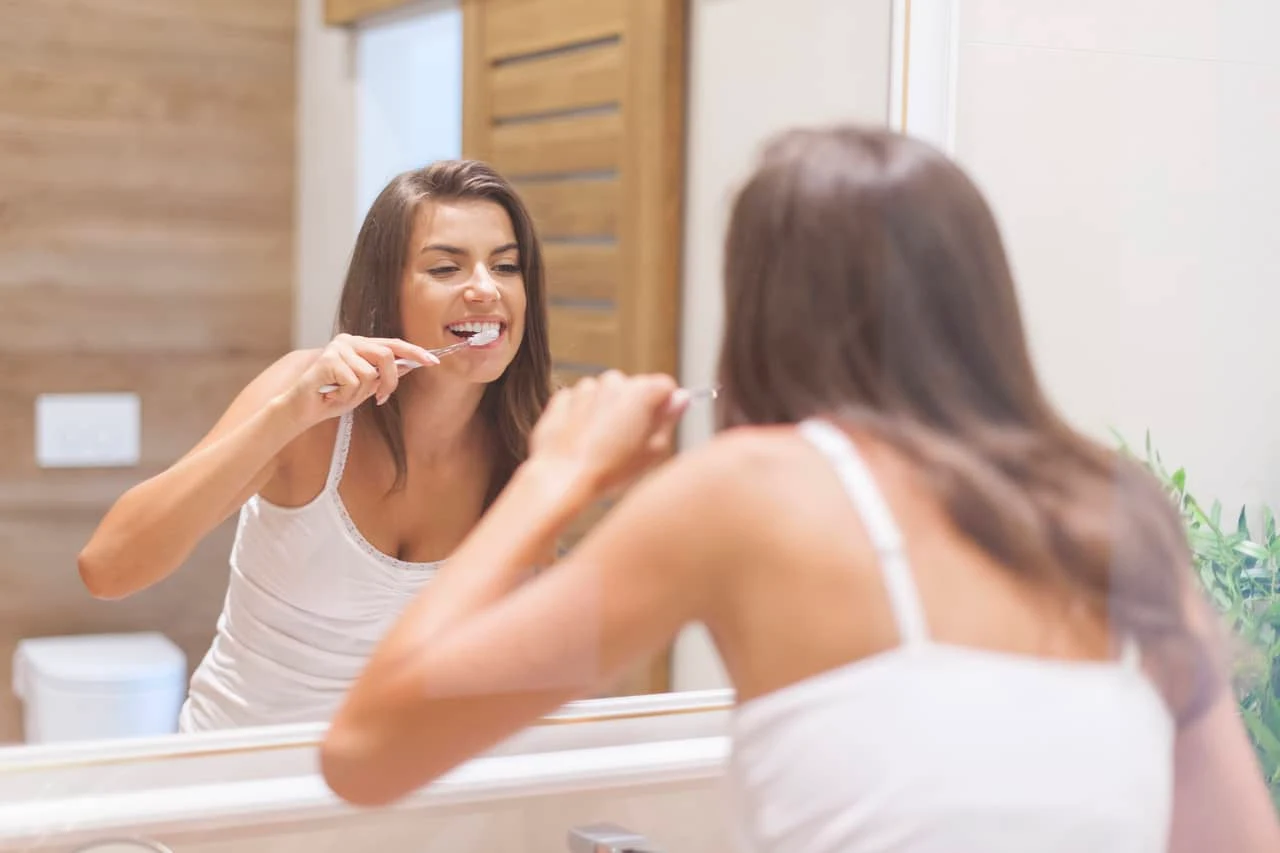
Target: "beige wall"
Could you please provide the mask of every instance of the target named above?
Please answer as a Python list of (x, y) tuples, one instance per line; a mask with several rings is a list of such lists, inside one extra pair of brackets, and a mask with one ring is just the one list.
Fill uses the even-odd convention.
[[(856, 121), (883, 125), (888, 121), (891, 41), (891, 0), (716, 0), (691, 0), (691, 41), (681, 378), (687, 385), (712, 385), (723, 319), (720, 284), (723, 236), (734, 191), (752, 166), (760, 145), (773, 134), (793, 125)], [(674, 680), (678, 690), (725, 686), (723, 671), (703, 630), (687, 630), (677, 646)], [(686, 448), (707, 439), (712, 433), (711, 415), (705, 410), (688, 414), (681, 440)]]
[(1270, 0), (963, 0), (960, 7), (956, 95), (956, 154), (986, 189), (1003, 225), (1018, 276), (1034, 356), (1050, 393), (1074, 421), (1104, 438), (1112, 425), (1140, 443), (1148, 427), (1168, 460), (1187, 465), (1192, 489), (1238, 510), (1238, 502), (1280, 498), (1280, 444), (1274, 439), (1280, 404), (1274, 378), (1280, 347), (1274, 320), (1280, 313), (1280, 239), (1280, 60), (1274, 40), (1280, 29), (1280, 5)]

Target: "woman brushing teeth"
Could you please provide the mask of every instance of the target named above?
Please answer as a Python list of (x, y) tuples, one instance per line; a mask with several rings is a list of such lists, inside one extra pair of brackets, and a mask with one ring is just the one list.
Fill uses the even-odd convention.
[[(550, 396), (550, 362), (541, 254), (530, 216), (508, 183), (482, 163), (443, 162), (395, 177), (374, 203), (355, 244), (341, 300), (338, 335), (325, 349), (289, 353), (248, 385), (206, 437), (175, 466), (130, 490), (114, 506), (80, 556), (81, 577), (98, 598), (123, 598), (157, 583), (179, 567), (199, 542), (233, 512), (241, 510), (227, 594), (213, 646), (194, 674), (180, 724), (182, 731), (327, 720), (395, 618), (463, 539), (527, 455), (528, 436)], [(432, 350), (486, 337), (491, 340), (436, 356)], [(399, 358), (423, 367), (399, 367)]]

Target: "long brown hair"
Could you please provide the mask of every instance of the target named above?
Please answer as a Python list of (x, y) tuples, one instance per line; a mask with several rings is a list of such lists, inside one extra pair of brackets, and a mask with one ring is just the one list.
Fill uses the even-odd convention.
[(1010, 267), (994, 217), (978, 189), (955, 163), (922, 142), (884, 131), (846, 128), (792, 130), (773, 141), (734, 205), (725, 254), (726, 329), (720, 359), (720, 425), (793, 423), (818, 415), (871, 431), (917, 464), (958, 528), (1007, 569), (1062, 593), (1137, 640), (1172, 705), (1185, 720), (1204, 708), (1216, 678), (1209, 644), (1189, 625), (1185, 608), (1191, 564), (1186, 533), (1171, 501), (1146, 471), (1070, 428), (1042, 392), (1031, 362)]
[[(499, 204), (509, 215), (517, 241), (526, 297), (524, 336), (515, 357), (501, 377), (487, 386), (479, 409), (492, 428), (497, 458), (485, 500), (486, 508), (502, 490), (520, 463), (528, 457), (528, 438), (551, 394), (551, 365), (543, 262), (540, 243), (531, 216), (513, 187), (489, 165), (472, 159), (440, 162), (396, 175), (373, 202), (357, 237), (340, 300), (337, 324), (339, 332), (368, 337), (402, 337), (401, 286), (419, 205), (429, 201), (485, 200)], [(396, 466), (395, 490), (403, 487), (407, 469), (401, 412), (394, 394), (382, 407), (365, 404)]]

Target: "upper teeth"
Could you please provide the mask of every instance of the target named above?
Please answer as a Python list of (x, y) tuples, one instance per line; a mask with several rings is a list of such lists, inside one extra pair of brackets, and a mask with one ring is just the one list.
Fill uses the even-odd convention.
[(458, 332), (471, 332), (479, 334), (487, 332), (496, 335), (500, 332), (500, 323), (493, 321), (481, 321), (479, 322), (467, 322), (451, 324), (449, 327), (451, 331)]

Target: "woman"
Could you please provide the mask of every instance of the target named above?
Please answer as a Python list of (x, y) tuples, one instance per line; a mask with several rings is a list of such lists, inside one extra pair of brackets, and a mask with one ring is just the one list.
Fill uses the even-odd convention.
[[(338, 336), (323, 350), (293, 352), (272, 365), (243, 390), (209, 434), (181, 461), (120, 497), (79, 557), (80, 574), (94, 596), (116, 599), (142, 590), (176, 570), (202, 538), (240, 507), (228, 592), (213, 645), (195, 672), (180, 718), (181, 731), (327, 720), (385, 632), (466, 535), (527, 455), (528, 436), (550, 396), (550, 360), (540, 246), (528, 213), (510, 185), (481, 162), (445, 162), (395, 177), (372, 205), (358, 236), (341, 298)], [(430, 351), (484, 331), (497, 332), (497, 340), (436, 358)], [(424, 365), (405, 374), (394, 362), (399, 357)]]
[(606, 376), (558, 393), (533, 433), (531, 455), (428, 591), (407, 607), (334, 718), (322, 750), (322, 768), (331, 789), (355, 804), (386, 804), (427, 782), (666, 645), (690, 621), (708, 625), (737, 691), (730, 776), (747, 848), (778, 853), (1124, 851), (1275, 851), (1280, 835), (1229, 694), (1211, 668), (1209, 628), (1196, 606), (1185, 538), (1175, 511), (1151, 477), (1070, 429), (1041, 392), (1030, 363), (1011, 276), (994, 220), (977, 190), (952, 163), (919, 142), (881, 132), (843, 129), (790, 133), (775, 143), (735, 204), (726, 250), (727, 324), (721, 359), (720, 418), (729, 431), (647, 476), (565, 559), (517, 590), (530, 564), (592, 499), (643, 473), (669, 443), (681, 396), (668, 378)]

